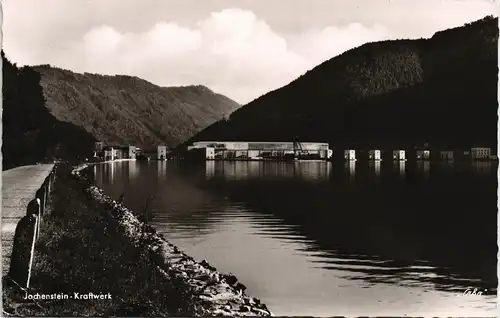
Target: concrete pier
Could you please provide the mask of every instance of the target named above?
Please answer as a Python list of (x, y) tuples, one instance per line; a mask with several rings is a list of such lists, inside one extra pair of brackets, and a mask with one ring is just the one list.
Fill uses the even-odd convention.
[(42, 164), (40, 165), (34, 165), (18, 167), (2, 172), (2, 256), (2, 276), (6, 275), (9, 270), (13, 243), (16, 226), (20, 219), (26, 215), (28, 203), (35, 198), (36, 192), (42, 185), (45, 179), (53, 169), (54, 164)]

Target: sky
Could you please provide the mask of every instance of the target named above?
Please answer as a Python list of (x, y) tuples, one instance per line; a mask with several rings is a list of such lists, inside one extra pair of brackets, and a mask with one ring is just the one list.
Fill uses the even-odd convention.
[(2, 0), (2, 45), (8, 58), (19, 65), (49, 64), (77, 72), (134, 75), (161, 86), (204, 85), (243, 104), (287, 84), (322, 62), (365, 43), (390, 39), (431, 37), (436, 31), (458, 26), (492, 15), (498, 16), (499, 6), (497, 0), (218, 0)]

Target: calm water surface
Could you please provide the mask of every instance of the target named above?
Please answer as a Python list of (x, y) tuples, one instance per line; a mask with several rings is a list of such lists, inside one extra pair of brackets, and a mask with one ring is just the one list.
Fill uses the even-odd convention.
[[(462, 164), (419, 163), (315, 163), (209, 162), (192, 165), (152, 161), (148, 162), (118, 162), (93, 166), (96, 183), (115, 199), (125, 192), (125, 203), (135, 211), (142, 211), (149, 195), (153, 195), (151, 224), (172, 242), (197, 259), (205, 259), (223, 272), (232, 272), (247, 286), (249, 294), (262, 299), (275, 315), (349, 316), (372, 315), (496, 316), (496, 289), (497, 165), (492, 163)], [(477, 288), (483, 295), (462, 295), (467, 288)]]

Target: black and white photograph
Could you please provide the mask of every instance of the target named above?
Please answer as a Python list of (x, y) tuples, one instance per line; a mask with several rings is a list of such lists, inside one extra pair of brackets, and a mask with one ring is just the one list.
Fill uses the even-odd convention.
[(499, 317), (498, 300), (498, 50), (500, 1), (489, 0), (2, 0), (0, 19), (2, 54), (2, 174), (1, 181), (2, 317), (334, 317)]

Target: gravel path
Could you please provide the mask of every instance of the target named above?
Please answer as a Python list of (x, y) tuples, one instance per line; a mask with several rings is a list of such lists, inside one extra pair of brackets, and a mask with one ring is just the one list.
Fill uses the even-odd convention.
[(2, 172), (2, 264), (2, 274), (5, 275), (8, 271), (10, 264), (10, 260), (15, 230), (17, 223), (26, 213), (27, 204), (35, 197), (36, 192), (40, 187), (53, 168), (54, 164), (41, 164), (37, 165), (24, 166), (11, 169)]

